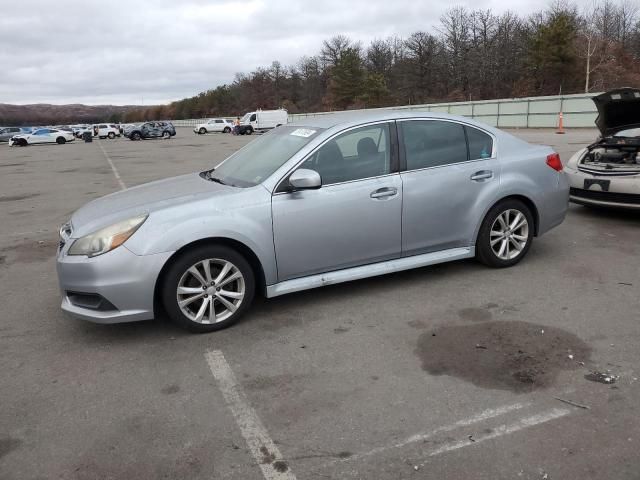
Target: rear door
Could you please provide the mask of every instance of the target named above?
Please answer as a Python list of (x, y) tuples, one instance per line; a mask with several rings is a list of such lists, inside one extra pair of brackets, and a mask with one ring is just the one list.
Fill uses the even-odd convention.
[(402, 184), (397, 169), (397, 142), (394, 122), (375, 124), (352, 129), (330, 139), (308, 157), (298, 168), (317, 170), (322, 179), (322, 187), (315, 190), (287, 191), (288, 181), (284, 180), (273, 195), (272, 212), (275, 245), (279, 281), (396, 258), (400, 257), (401, 235)]
[(495, 156), (495, 139), (488, 132), (455, 121), (426, 119), (411, 119), (398, 121), (399, 129), (403, 189), (402, 234), (402, 255), (406, 256), (473, 245), (475, 230), (484, 212), (497, 198), (500, 180), (500, 166)]

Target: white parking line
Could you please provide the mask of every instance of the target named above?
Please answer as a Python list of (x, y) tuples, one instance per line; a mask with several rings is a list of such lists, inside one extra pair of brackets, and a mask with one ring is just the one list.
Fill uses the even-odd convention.
[[(489, 433), (475, 437), (453, 442), (447, 443), (427, 453), (428, 458), (444, 453), (466, 447), (478, 444), (484, 441), (517, 432), (526, 428), (532, 427), (567, 415), (572, 412), (568, 409), (560, 408), (555, 408), (547, 412), (530, 416), (519, 420), (509, 425), (502, 425), (495, 428)], [(424, 466), (428, 462), (423, 462), (420, 467)]]
[(236, 422), (252, 454), (259, 466), (266, 480), (297, 480), (285, 461), (256, 413), (250, 405), (222, 352), (218, 350), (206, 352), (205, 356), (211, 371)]
[(118, 182), (121, 189), (123, 190), (127, 188), (120, 175), (112, 160), (104, 148), (101, 141), (97, 139), (97, 142), (104, 155), (112, 170), (116, 179)]
[(326, 465), (337, 463), (347, 462), (378, 454), (390, 449), (401, 448), (407, 445), (418, 442), (422, 442), (440, 433), (449, 432), (461, 427), (467, 426), (500, 416), (510, 412), (530, 406), (530, 403), (514, 403), (516, 404), (507, 405), (485, 410), (475, 415), (458, 421), (452, 424), (436, 428), (434, 430), (413, 435), (398, 443), (375, 448), (371, 450), (342, 459), (330, 461)]

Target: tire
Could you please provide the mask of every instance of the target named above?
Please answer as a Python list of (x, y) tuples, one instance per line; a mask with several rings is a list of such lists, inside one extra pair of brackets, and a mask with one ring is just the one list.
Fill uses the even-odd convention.
[(19, 139), (17, 143), (18, 146), (23, 147), (27, 146), (28, 144), (27, 140), (25, 139)]
[(114, 132), (110, 132), (109, 134), (108, 132), (108, 138), (110, 139), (114, 139), (116, 135)]
[(131, 140), (132, 140), (136, 141), (141, 139), (142, 138), (140, 133), (138, 132), (133, 132), (130, 136)]
[[(195, 333), (204, 333), (226, 328), (237, 322), (251, 305), (255, 292), (255, 275), (249, 264), (243, 256), (233, 249), (218, 245), (207, 245), (192, 249), (180, 255), (169, 267), (164, 277), (162, 288), (162, 299), (167, 313), (174, 322), (186, 329)], [(211, 284), (222, 271), (225, 265), (231, 265), (222, 280), (224, 289)], [(242, 298), (220, 295), (220, 291), (237, 294), (242, 293)], [(203, 262), (208, 262), (211, 271), (208, 279)], [(193, 292), (178, 294), (178, 288), (193, 289)], [(191, 302), (181, 306), (177, 302), (186, 300), (195, 297)], [(235, 310), (230, 310), (222, 301), (234, 304)], [(207, 293), (200, 294), (200, 289), (204, 290), (203, 279), (208, 287)], [(198, 270), (200, 280), (192, 272), (194, 267)], [(211, 301), (214, 307), (213, 324), (211, 312)], [(231, 281), (227, 279), (239, 274), (237, 279)]]
[[(535, 226), (532, 213), (524, 203), (515, 199), (507, 199), (493, 206), (484, 219), (479, 232), (476, 244), (476, 257), (479, 261), (492, 268), (503, 268), (515, 265), (525, 257), (532, 243)], [(519, 217), (518, 224), (514, 230), (510, 228)], [(493, 240), (494, 246), (490, 245)]]
[(223, 131), (223, 133), (230, 133), (231, 131), (230, 127), (225, 127)]
[(164, 131), (162, 135), (162, 138), (166, 140), (171, 138), (171, 133), (168, 131)]
[(66, 139), (63, 137), (59, 137), (56, 139), (56, 143), (60, 145), (64, 144), (66, 143)]
[(253, 132), (254, 131), (252, 127), (248, 127), (245, 131), (246, 135), (251, 135)]
[(206, 134), (207, 132), (207, 130), (203, 127), (202, 126), (199, 130), (199, 134), (202, 135)]

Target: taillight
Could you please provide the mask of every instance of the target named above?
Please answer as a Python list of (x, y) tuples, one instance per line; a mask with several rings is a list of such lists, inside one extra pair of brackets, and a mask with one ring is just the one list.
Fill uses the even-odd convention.
[(559, 172), (563, 170), (563, 166), (558, 153), (552, 153), (547, 156), (546, 160), (546, 164), (550, 167)]

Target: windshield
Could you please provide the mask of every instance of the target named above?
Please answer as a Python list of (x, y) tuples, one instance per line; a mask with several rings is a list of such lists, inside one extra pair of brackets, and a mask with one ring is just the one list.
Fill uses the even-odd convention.
[(249, 187), (254, 186), (264, 181), (304, 146), (319, 134), (324, 129), (316, 128), (292, 127), (281, 126), (256, 139), (231, 156), (218, 167), (210, 172), (209, 178), (225, 184), (240, 187)]
[(248, 113), (244, 115), (241, 120), (241, 124), (242, 122), (243, 124), (249, 122), (249, 119), (251, 115), (252, 114)]
[(640, 128), (634, 128), (632, 129), (628, 129), (620, 131), (615, 133), (614, 136), (619, 137), (636, 137), (640, 136)]

